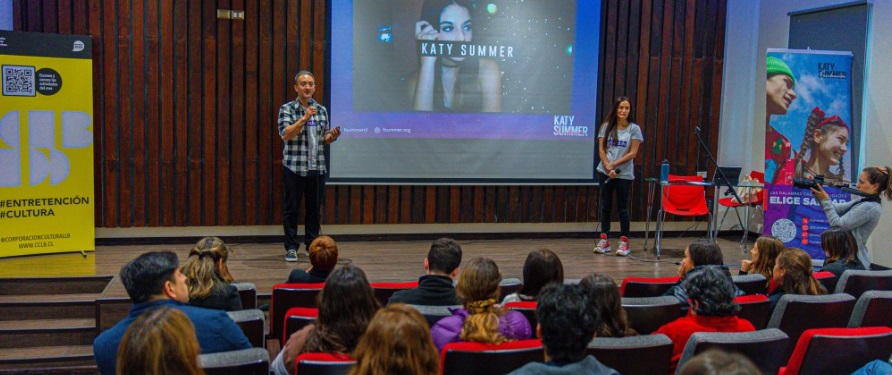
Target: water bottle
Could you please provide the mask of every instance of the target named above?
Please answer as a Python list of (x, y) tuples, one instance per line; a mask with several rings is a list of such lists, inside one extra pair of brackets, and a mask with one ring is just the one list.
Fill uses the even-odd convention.
[(661, 165), (660, 172), (660, 179), (661, 183), (667, 183), (668, 181), (669, 169), (669, 165), (668, 160), (664, 159)]

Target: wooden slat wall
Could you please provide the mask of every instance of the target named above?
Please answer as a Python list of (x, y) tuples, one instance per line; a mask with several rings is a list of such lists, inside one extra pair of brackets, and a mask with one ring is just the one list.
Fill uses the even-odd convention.
[[(327, 0), (225, 0), (192, 1), (154, 0), (13, 0), (14, 30), (37, 32), (93, 35), (96, 224), (103, 227), (265, 225), (281, 223), (281, 139), (274, 134), (278, 106), (294, 97), (290, 81), (298, 66), (317, 72), (317, 99), (324, 99)], [(721, 92), (726, 0), (603, 0), (600, 93), (599, 117), (608, 111), (614, 97), (624, 95), (633, 99), (633, 115), (644, 131), (645, 141), (635, 163), (638, 176), (651, 176), (664, 158), (672, 161), (672, 173), (690, 174), (707, 169), (707, 158), (698, 145), (692, 129), (699, 125), (713, 153), (716, 149)], [(371, 186), (328, 186), (323, 209), (323, 224), (592, 222), (598, 220), (597, 188), (588, 186)], [(644, 221), (646, 185), (638, 179), (632, 189), (632, 212), (634, 221)], [(216, 20), (216, 9), (245, 10), (245, 21)]]

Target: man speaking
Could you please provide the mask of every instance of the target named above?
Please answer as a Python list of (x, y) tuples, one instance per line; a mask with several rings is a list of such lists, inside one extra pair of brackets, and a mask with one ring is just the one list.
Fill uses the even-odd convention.
[(280, 108), (278, 119), (278, 132), (284, 142), (283, 159), (284, 208), (283, 222), (285, 238), (284, 244), (286, 252), (285, 261), (298, 261), (297, 252), (300, 246), (297, 238), (298, 212), (301, 198), (304, 197), (306, 211), (304, 241), (307, 248), (312, 241), (320, 235), (320, 217), (319, 208), (325, 185), (326, 164), (324, 153), (325, 146), (337, 140), (340, 134), (340, 127), (330, 128), (327, 109), (312, 98), (315, 91), (315, 79), (313, 73), (303, 70), (294, 77), (294, 87), (297, 97), (294, 101), (283, 104)]

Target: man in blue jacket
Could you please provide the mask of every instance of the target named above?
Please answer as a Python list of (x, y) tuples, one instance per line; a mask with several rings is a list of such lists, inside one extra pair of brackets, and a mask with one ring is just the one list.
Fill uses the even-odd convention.
[(241, 330), (224, 311), (201, 308), (188, 305), (189, 296), (185, 275), (180, 272), (177, 255), (171, 252), (148, 252), (127, 263), (121, 270), (120, 277), (133, 303), (128, 316), (117, 324), (102, 333), (94, 340), (93, 347), (95, 360), (101, 373), (107, 375), (115, 374), (118, 347), (129, 326), (144, 312), (160, 306), (167, 306), (180, 310), (188, 316), (194, 325), (198, 341), (203, 354), (251, 348), (252, 346)]

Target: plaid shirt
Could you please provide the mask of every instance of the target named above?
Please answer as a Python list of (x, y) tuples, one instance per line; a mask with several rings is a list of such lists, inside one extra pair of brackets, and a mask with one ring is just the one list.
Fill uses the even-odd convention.
[[(316, 124), (314, 128), (305, 126), (295, 138), (284, 142), (283, 159), (283, 165), (300, 176), (306, 176), (309, 169), (309, 149), (307, 131), (312, 128), (317, 131), (317, 170), (319, 174), (327, 173), (324, 151), (324, 136), (330, 132), (327, 109), (311, 99), (309, 104), (317, 108), (317, 113), (312, 117)], [(296, 98), (294, 101), (283, 104), (280, 108), (278, 119), (278, 130), (280, 137), (284, 135), (285, 128), (295, 123), (305, 113), (305, 109), (301, 107), (299, 102)]]

